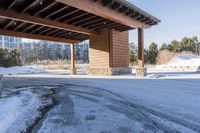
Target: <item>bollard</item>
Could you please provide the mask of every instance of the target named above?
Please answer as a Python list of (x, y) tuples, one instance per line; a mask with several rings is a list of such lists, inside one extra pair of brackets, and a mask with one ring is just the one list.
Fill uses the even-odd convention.
[(0, 74), (0, 89), (4, 88), (3, 87), (3, 76), (4, 75)]

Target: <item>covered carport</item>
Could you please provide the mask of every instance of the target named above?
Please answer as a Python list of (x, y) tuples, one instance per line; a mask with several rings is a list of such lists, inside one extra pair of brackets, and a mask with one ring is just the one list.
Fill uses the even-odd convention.
[(130, 73), (132, 68), (129, 68), (129, 56), (128, 33), (129, 30), (138, 29), (138, 75), (141, 76), (145, 75), (144, 62), (144, 30), (158, 24), (160, 20), (147, 13), (133, 5), (123, 0), (0, 0), (0, 34), (3, 35), (13, 36), (26, 38), (53, 41), (71, 44), (71, 73), (76, 74), (75, 62), (74, 45), (88, 39), (90, 40), (90, 49), (89, 53), (90, 61), (89, 74), (96, 75), (109, 75)]

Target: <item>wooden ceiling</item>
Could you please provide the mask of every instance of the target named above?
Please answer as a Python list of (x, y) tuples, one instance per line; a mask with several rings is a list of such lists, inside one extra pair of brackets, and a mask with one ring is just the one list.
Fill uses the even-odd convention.
[[(104, 28), (108, 28), (115, 29), (119, 31), (125, 31), (133, 29), (138, 27), (131, 26), (121, 23), (94, 13), (75, 7), (77, 6), (68, 5), (66, 1), (73, 1), (71, 0), (11, 0), (0, 0), (0, 34), (4, 35), (8, 35), (28, 38), (62, 42), (69, 43), (77, 43), (89, 39), (89, 35), (98, 35), (100, 29)], [(90, 0), (95, 4), (99, 4), (107, 9), (115, 11), (116, 13), (125, 15), (138, 22), (139, 23), (150, 26), (158, 24), (160, 21), (152, 16), (151, 16), (145, 12), (143, 12), (137, 8), (130, 7), (128, 3), (125, 3), (120, 0)]]

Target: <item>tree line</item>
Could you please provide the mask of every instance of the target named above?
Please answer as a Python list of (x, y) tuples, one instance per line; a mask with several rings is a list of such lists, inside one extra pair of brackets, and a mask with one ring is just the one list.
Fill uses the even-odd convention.
[[(18, 49), (22, 57), (23, 63), (26, 64), (31, 64), (43, 61), (44, 60), (54, 61), (59, 60), (67, 60), (69, 63), (71, 59), (71, 49), (70, 45), (63, 44), (44, 41), (40, 41), (38, 42), (30, 42), (22, 44), (19, 45)], [(79, 61), (85, 63), (83, 62), (88, 62), (88, 48), (86, 47), (81, 46), (84, 45), (89, 45), (86, 43), (84, 44), (76, 44), (75, 47), (76, 59), (77, 63)]]
[[(199, 41), (198, 37), (195, 36), (191, 38), (187, 37), (182, 38), (181, 41), (174, 40), (169, 43), (170, 44), (164, 43), (158, 49), (158, 44), (157, 44), (153, 42), (150, 44), (148, 48), (144, 50), (144, 56), (145, 64), (153, 64), (153, 65), (157, 63), (158, 59), (159, 56), (164, 54), (161, 52), (165, 51), (165, 54), (170, 53), (168, 54), (173, 53), (175, 54), (180, 53), (186, 51), (186, 52), (190, 52), (197, 55), (200, 55), (200, 39)], [(130, 63), (133, 65), (137, 65), (137, 46), (132, 43), (131, 45), (130, 43)]]
[(9, 67), (16, 66), (20, 66), (22, 65), (22, 61), (20, 53), (16, 49), (9, 51), (9, 49), (6, 49), (0, 48), (0, 67)]

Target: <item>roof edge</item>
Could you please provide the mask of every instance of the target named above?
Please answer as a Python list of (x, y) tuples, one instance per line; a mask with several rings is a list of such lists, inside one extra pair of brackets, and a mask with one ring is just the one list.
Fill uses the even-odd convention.
[(145, 16), (150, 18), (159, 23), (161, 22), (161, 20), (157, 18), (143, 10), (136, 6), (132, 3), (131, 3), (126, 0), (112, 0), (119, 3), (120, 3), (125, 6), (132, 9), (137, 11), (137, 12), (142, 14), (145, 15)]

